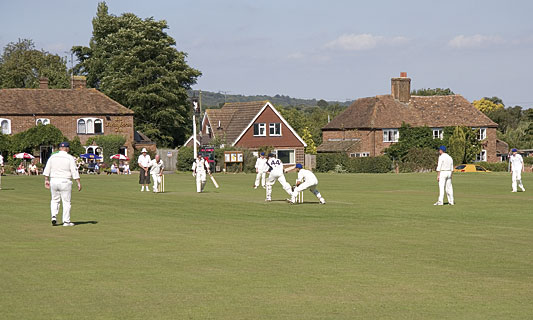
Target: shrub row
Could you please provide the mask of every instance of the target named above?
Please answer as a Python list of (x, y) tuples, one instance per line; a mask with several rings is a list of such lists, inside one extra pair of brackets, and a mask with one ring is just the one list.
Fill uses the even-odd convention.
[(386, 173), (391, 171), (392, 167), (392, 160), (386, 156), (371, 157), (351, 158), (343, 153), (317, 153), (316, 163), (317, 165), (316, 171), (321, 172), (355, 173)]

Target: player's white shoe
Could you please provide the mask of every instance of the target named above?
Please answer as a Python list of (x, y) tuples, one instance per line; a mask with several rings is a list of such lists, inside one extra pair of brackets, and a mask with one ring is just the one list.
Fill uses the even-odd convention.
[(65, 222), (64, 221), (63, 226), (74, 226), (74, 223), (69, 222)]
[(326, 202), (324, 198), (320, 198), (319, 202), (320, 200), (320, 204), (326, 204)]
[(444, 203), (437, 202), (433, 204), (436, 206), (442, 206), (443, 204)]
[(269, 198), (265, 199), (265, 202), (271, 202), (271, 200), (272, 199)]

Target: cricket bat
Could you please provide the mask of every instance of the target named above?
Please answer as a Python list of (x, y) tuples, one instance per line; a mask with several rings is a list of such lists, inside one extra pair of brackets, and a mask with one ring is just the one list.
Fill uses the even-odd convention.
[(215, 188), (219, 188), (219, 186), (217, 182), (214, 177), (210, 174), (211, 181), (212, 181), (215, 187)]

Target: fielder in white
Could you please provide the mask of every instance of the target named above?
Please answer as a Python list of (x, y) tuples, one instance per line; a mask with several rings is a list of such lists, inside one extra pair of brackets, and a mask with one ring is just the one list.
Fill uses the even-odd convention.
[(290, 185), (286, 180), (284, 176), (284, 169), (283, 164), (280, 160), (276, 158), (274, 154), (268, 154), (268, 159), (266, 163), (268, 168), (269, 175), (266, 181), (266, 201), (271, 201), (272, 187), (276, 181), (279, 181), (285, 191), (292, 197), (292, 189)]
[(211, 173), (210, 172), (209, 167), (204, 158), (199, 154), (198, 155), (194, 162), (192, 167), (193, 173), (193, 177), (196, 177), (196, 182), (197, 192), (200, 193), (204, 190), (206, 182), (206, 175)]
[(71, 197), (72, 183), (71, 179), (77, 180), (78, 190), (80, 192), (82, 188), (80, 178), (75, 162), (74, 157), (68, 154), (69, 148), (69, 142), (64, 142), (59, 145), (59, 152), (54, 154), (49, 158), (43, 173), (45, 177), (45, 188), (50, 189), (51, 193), (51, 213), (52, 225), (56, 225), (57, 221), (57, 213), (58, 215), (61, 199), (63, 206), (63, 215), (62, 213), (63, 226), (75, 226), (70, 221)]
[(153, 192), (157, 193), (159, 189), (158, 188), (161, 183), (163, 173), (164, 169), (164, 164), (159, 155), (157, 154), (153, 160), (151, 160), (150, 171), (151, 177), (152, 175), (153, 185)]
[(446, 192), (447, 197), (449, 205), (454, 205), (453, 191), (452, 182), (453, 163), (453, 159), (446, 153), (446, 146), (439, 146), (439, 152), (438, 165), (436, 170), (437, 172), (437, 180), (439, 184), (439, 196), (438, 201), (433, 205), (443, 205), (444, 197), (444, 192)]
[(521, 155), (517, 153), (517, 149), (512, 148), (512, 154), (509, 159), (510, 165), (511, 165), (512, 183), (512, 192), (517, 192), (517, 184), (524, 193), (525, 189), (522, 183), (521, 174), (524, 170), (524, 166), (523, 159)]
[(318, 184), (318, 180), (311, 170), (303, 169), (302, 165), (298, 163), (295, 167), (298, 174), (296, 185), (292, 193), (290, 204), (291, 203), (295, 204), (298, 193), (303, 191), (307, 189), (316, 196), (319, 200), (319, 204), (326, 204), (325, 200), (320, 193), (316, 188)]
[(268, 169), (267, 165), (266, 164), (267, 160), (264, 152), (260, 152), (260, 157), (257, 158), (255, 166), (256, 172), (257, 173), (254, 185), (254, 189), (258, 189), (259, 184), (261, 180), (261, 186), (266, 189), (266, 173)]
[(3, 157), (0, 153), (0, 191), (1, 189), (1, 177), (3, 173), (4, 169), (4, 164)]

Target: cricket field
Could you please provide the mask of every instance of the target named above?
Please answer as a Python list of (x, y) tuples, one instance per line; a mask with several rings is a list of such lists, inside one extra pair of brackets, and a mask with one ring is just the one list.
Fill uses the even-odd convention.
[[(165, 194), (141, 193), (137, 176), (82, 176), (83, 191), (73, 191), (72, 221), (78, 225), (73, 227), (51, 226), (49, 208), (50, 195), (41, 177), (3, 176), (0, 194), (0, 319), (532, 319), (533, 312), (533, 173), (523, 174), (526, 192), (511, 193), (511, 175), (507, 173), (454, 174), (455, 206), (433, 206), (439, 193), (435, 174), (318, 174), (320, 191), (328, 203), (321, 206), (311, 193), (306, 191), (303, 204), (291, 205), (285, 202), (287, 196), (279, 184), (274, 186), (273, 201), (266, 204), (264, 189), (252, 189), (255, 174), (216, 174), (220, 190), (208, 180), (205, 194), (196, 194), (192, 174), (167, 174)], [(287, 174), (287, 181), (294, 182), (296, 174)]]

